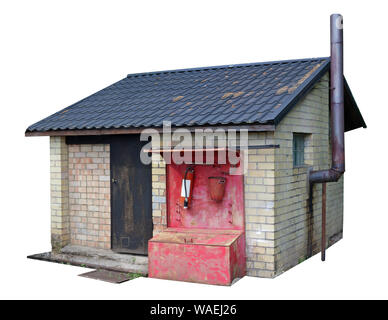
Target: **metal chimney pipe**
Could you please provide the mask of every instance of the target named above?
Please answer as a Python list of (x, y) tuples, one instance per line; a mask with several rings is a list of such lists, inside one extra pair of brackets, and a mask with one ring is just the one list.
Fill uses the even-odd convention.
[(345, 160), (344, 137), (344, 93), (343, 60), (343, 17), (339, 14), (334, 14), (330, 16), (331, 22), (331, 62), (330, 66), (331, 80), (331, 113), (332, 121), (331, 119), (332, 131), (332, 168), (342, 174), (345, 170)]
[[(339, 14), (331, 14), (330, 19), (331, 57), (330, 62), (330, 109), (331, 115), (330, 119), (332, 158), (332, 164), (331, 169), (315, 171), (310, 171), (309, 176), (309, 188), (310, 192), (309, 197), (309, 212), (312, 217), (313, 211), (313, 187), (315, 183), (323, 183), (322, 192), (322, 226), (321, 249), (321, 260), (325, 261), (326, 239), (326, 182), (334, 182), (338, 181), (345, 171), (344, 127), (344, 91), (343, 68), (343, 17)], [(308, 250), (308, 255), (312, 256), (312, 247), (309, 243)]]
[(329, 182), (336, 182), (342, 175), (345, 171), (345, 160), (344, 137), (344, 91), (343, 68), (343, 17), (339, 14), (332, 14), (330, 18), (331, 57), (330, 62), (330, 91), (331, 131), (332, 163), (332, 167), (328, 170), (312, 171), (310, 172), (309, 179), (310, 184)]

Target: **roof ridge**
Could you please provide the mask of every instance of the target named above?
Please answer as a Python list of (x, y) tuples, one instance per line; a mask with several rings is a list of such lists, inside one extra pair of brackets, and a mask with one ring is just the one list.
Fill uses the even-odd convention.
[(313, 58), (307, 58), (293, 59), (273, 61), (257, 62), (238, 64), (222, 65), (202, 67), (198, 67), (179, 69), (164, 70), (158, 71), (154, 71), (138, 73), (127, 74), (127, 78), (143, 76), (150, 76), (162, 74), (181, 73), (186, 72), (211, 70), (226, 69), (255, 66), (264, 65), (272, 65), (290, 63), (294, 63), (298, 62), (307, 61), (330, 60), (330, 57), (317, 57)]

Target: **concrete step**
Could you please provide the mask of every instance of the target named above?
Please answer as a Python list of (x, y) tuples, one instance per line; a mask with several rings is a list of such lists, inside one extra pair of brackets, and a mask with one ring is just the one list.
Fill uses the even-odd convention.
[(144, 274), (148, 274), (148, 258), (149, 257), (129, 254), (120, 254), (109, 250), (92, 248), (80, 246), (69, 245), (65, 247), (58, 253), (51, 252), (51, 259), (55, 261), (89, 267), (99, 269), (105, 269), (123, 272), (131, 272)]

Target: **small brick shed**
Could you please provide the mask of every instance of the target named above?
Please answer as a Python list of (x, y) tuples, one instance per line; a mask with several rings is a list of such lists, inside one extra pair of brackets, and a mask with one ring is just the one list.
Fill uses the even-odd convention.
[[(321, 250), (321, 223), (322, 185), (314, 184), (312, 210), (308, 206), (309, 193), (308, 178), (309, 170), (321, 170), (331, 167), (331, 150), (329, 116), (330, 58), (305, 59), (133, 74), (90, 96), (28, 127), (25, 136), (50, 136), (51, 178), (51, 238), (53, 253), (62, 257), (72, 248), (81, 247), (83, 253), (113, 251), (122, 256), (148, 255), (148, 241), (173, 225), (169, 211), (173, 212), (173, 205), (168, 203), (169, 183), (168, 168), (161, 154), (153, 153), (151, 165), (144, 165), (139, 162), (139, 155), (145, 143), (140, 143), (140, 134), (145, 127), (161, 132), (163, 121), (171, 121), (172, 129), (185, 128), (194, 134), (195, 129), (248, 129), (248, 167), (242, 178), (242, 211), (241, 230), (244, 240), (244, 273), (251, 276), (272, 278), (278, 275)], [(328, 247), (343, 237), (343, 176), (336, 182), (327, 183), (326, 204), (327, 217), (325, 242)], [(366, 126), (348, 85), (344, 80), (344, 124), (347, 131)]]

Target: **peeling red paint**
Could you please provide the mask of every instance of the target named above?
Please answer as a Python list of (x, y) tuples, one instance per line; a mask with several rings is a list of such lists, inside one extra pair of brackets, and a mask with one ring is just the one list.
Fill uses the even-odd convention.
[[(220, 285), (230, 285), (234, 278), (245, 276), (245, 244), (243, 232), (236, 232), (233, 234), (213, 234), (209, 233), (205, 234), (188, 232), (176, 232), (172, 231), (166, 231), (154, 237), (149, 243), (149, 277), (173, 280), (177, 280)], [(185, 243), (183, 239), (190, 239), (192, 242)]]
[[(172, 164), (167, 166), (168, 210), (168, 226), (173, 227), (200, 228), (219, 229), (237, 229), (242, 230), (244, 227), (243, 176), (239, 175), (229, 175), (230, 164), (220, 165), (194, 165), (195, 175), (191, 205), (188, 209), (178, 208), (175, 204), (179, 201), (182, 181), (183, 176), (187, 165), (184, 164), (180, 165)], [(222, 202), (211, 201), (208, 184), (208, 178), (212, 176), (221, 176), (226, 178), (225, 194)]]
[[(192, 200), (188, 209), (184, 209), (180, 203), (182, 178), (188, 165), (168, 164), (167, 169), (167, 206), (168, 228), (152, 238), (149, 242), (149, 277), (222, 285), (230, 285), (235, 278), (243, 277), (246, 273), (245, 236), (244, 229), (244, 208), (243, 175), (229, 175), (230, 164), (203, 165), (194, 165), (195, 175), (194, 179)], [(210, 196), (208, 178), (214, 176), (226, 177), (225, 192), (223, 199), (219, 202), (213, 201)]]

